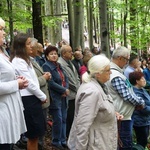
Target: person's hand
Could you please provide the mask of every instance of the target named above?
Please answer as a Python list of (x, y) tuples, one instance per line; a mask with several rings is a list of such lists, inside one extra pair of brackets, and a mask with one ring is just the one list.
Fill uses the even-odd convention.
[(50, 80), (51, 78), (51, 76), (50, 72), (45, 72), (43, 76), (46, 80)]
[(65, 93), (60, 96), (65, 97), (66, 97), (66, 94)]
[(70, 93), (69, 88), (68, 90), (67, 88), (65, 92), (65, 93), (67, 97)]
[(28, 80), (26, 78), (22, 77), (18, 77), (17, 82), (18, 80), (19, 89), (23, 89), (27, 87), (28, 85)]
[(62, 97), (65, 97), (69, 95), (70, 93), (70, 92), (67, 88), (64, 94), (62, 94)]
[(41, 101), (43, 105), (44, 104), (48, 102), (49, 101), (47, 99), (43, 101)]
[(117, 112), (116, 111), (116, 116), (117, 120), (121, 120), (125, 117), (124, 116)]

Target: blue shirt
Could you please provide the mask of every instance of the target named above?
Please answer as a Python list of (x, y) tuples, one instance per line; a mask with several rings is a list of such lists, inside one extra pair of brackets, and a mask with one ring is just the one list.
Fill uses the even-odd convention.
[(130, 66), (128, 66), (124, 71), (124, 75), (125, 75), (127, 79), (129, 79), (129, 75), (130, 73), (135, 71), (135, 68), (134, 68)]

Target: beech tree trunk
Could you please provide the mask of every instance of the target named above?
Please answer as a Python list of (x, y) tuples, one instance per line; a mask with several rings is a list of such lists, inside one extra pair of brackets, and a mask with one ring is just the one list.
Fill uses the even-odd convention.
[[(13, 18), (12, 13), (13, 15), (12, 8), (12, 0), (7, 0), (8, 11), (9, 17), (9, 23), (10, 37), (10, 42), (12, 42), (13, 40), (14, 35), (13, 32)], [(11, 44), (12, 43), (10, 43), (10, 44)]]
[[(56, 43), (62, 40), (62, 32), (61, 23), (61, 19), (59, 19), (56, 21), (55, 34), (55, 43)], [(62, 14), (61, 13), (61, 0), (58, 0), (54, 2), (56, 3), (55, 6), (55, 15), (59, 17), (62, 17), (58, 15)]]
[(73, 7), (72, 8), (73, 3), (72, 0), (67, 0), (67, 4), (68, 14), (69, 30), (69, 35), (70, 39), (69, 37), (70, 45), (73, 49), (75, 47), (74, 44), (74, 40), (73, 42), (74, 36), (74, 20)]
[(107, 57), (111, 57), (110, 56), (109, 41), (108, 36), (109, 33), (108, 28), (107, 11), (107, 0), (99, 0), (100, 12), (100, 27), (101, 43), (101, 49), (103, 53), (105, 53)]

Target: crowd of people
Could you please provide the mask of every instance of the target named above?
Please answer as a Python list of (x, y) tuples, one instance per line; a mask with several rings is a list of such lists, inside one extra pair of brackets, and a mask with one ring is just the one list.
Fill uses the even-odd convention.
[(82, 50), (80, 46), (73, 50), (71, 46), (63, 42), (59, 42), (59, 47), (49, 44), (43, 46), (38, 40), (27, 34), (22, 33), (15, 34), (9, 55), (3, 46), (5, 35), (5, 21), (0, 17), (0, 150), (13, 150), (13, 146), (19, 141), (22, 136), (27, 137), (27, 150), (42, 150), (44, 145), (44, 138), (46, 130), (47, 118), (50, 114), (52, 118), (52, 140), (50, 144), (54, 150), (63, 150), (67, 149), (74, 150), (132, 150), (134, 146), (132, 138), (133, 130), (135, 131), (137, 146), (145, 149), (148, 143), (150, 120), (150, 97), (149, 93), (150, 79), (150, 63), (143, 59), (140, 61), (138, 56), (130, 54), (130, 50), (125, 47), (121, 46), (113, 50), (112, 55), (110, 60), (95, 47), (91, 51), (88, 47)]

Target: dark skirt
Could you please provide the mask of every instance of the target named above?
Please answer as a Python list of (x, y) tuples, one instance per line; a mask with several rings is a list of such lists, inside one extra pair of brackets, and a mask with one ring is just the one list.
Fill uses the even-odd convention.
[(22, 99), (25, 110), (24, 111), (25, 119), (27, 128), (27, 132), (25, 134), (27, 138), (32, 139), (37, 138), (44, 135), (45, 134), (46, 126), (43, 113), (41, 101), (35, 96), (33, 95), (29, 96), (23, 96)]

